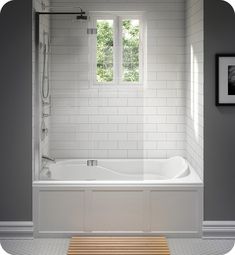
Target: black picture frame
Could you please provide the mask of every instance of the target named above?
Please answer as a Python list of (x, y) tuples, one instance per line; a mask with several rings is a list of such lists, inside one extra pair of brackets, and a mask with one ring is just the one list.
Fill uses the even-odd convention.
[(220, 76), (224, 74), (225, 77), (227, 77), (228, 71), (228, 69), (221, 70), (220, 61), (222, 58), (227, 61), (229, 62), (229, 60), (234, 61), (234, 63), (231, 65), (235, 67), (235, 52), (231, 54), (217, 54), (215, 55), (216, 73), (216, 98), (215, 102), (216, 106), (234, 106), (235, 104), (235, 94), (231, 95), (224, 95), (226, 98), (226, 96), (232, 98), (230, 99), (234, 99), (234, 102), (227, 101), (224, 99), (225, 100), (221, 100), (221, 87), (226, 87), (226, 85), (228, 89), (228, 83), (223, 82), (222, 84), (220, 77)]

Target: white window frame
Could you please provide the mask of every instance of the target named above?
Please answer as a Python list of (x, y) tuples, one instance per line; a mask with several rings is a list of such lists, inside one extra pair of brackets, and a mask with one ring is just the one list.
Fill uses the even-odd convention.
[[(96, 21), (100, 19), (114, 20), (114, 36), (113, 40), (114, 44), (113, 55), (113, 82), (98, 82), (96, 78), (97, 57), (96, 54), (97, 39), (96, 35), (92, 36), (90, 41), (91, 57), (91, 80), (93, 86), (124, 86), (122, 87), (128, 86), (128, 88), (132, 86), (142, 86), (144, 83), (145, 70), (144, 67), (145, 63), (144, 59), (145, 51), (144, 35), (145, 29), (143, 15), (139, 13), (133, 12), (115, 12), (107, 13), (99, 12), (95, 12), (90, 14), (90, 22), (89, 26), (96, 29)], [(139, 82), (128, 82), (122, 80), (122, 73), (123, 69), (122, 62), (122, 19), (138, 19), (140, 23), (140, 32), (139, 55)]]

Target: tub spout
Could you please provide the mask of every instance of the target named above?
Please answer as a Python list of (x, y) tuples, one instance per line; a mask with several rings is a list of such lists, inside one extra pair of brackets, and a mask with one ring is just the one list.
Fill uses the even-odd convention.
[(97, 166), (98, 164), (98, 160), (87, 160), (87, 166)]
[(56, 160), (55, 159), (45, 155), (42, 155), (42, 160), (46, 162), (50, 161), (54, 163), (56, 163)]

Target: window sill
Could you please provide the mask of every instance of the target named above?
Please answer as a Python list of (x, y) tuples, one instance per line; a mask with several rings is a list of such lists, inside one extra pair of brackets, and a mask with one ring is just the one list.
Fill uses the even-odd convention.
[(93, 82), (92, 87), (99, 88), (99, 87), (106, 88), (126, 88), (130, 89), (128, 88), (144, 87), (144, 84), (142, 83), (136, 83), (126, 84), (128, 83), (122, 84), (112, 84), (98, 83), (100, 84), (96, 83), (94, 83)]

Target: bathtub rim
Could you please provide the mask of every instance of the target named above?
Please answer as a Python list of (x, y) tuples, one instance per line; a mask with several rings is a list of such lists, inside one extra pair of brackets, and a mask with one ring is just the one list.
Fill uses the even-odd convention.
[(83, 181), (75, 180), (77, 181), (65, 180), (37, 180), (33, 181), (33, 187), (49, 186), (60, 187), (69, 187), (67, 186), (74, 187), (129, 187), (164, 187), (193, 187), (191, 186), (198, 187), (203, 187), (203, 181), (199, 176), (198, 174), (191, 165), (187, 161), (189, 169), (190, 172), (188, 176), (175, 179), (163, 180), (159, 180), (143, 181), (135, 181), (99, 181)]

